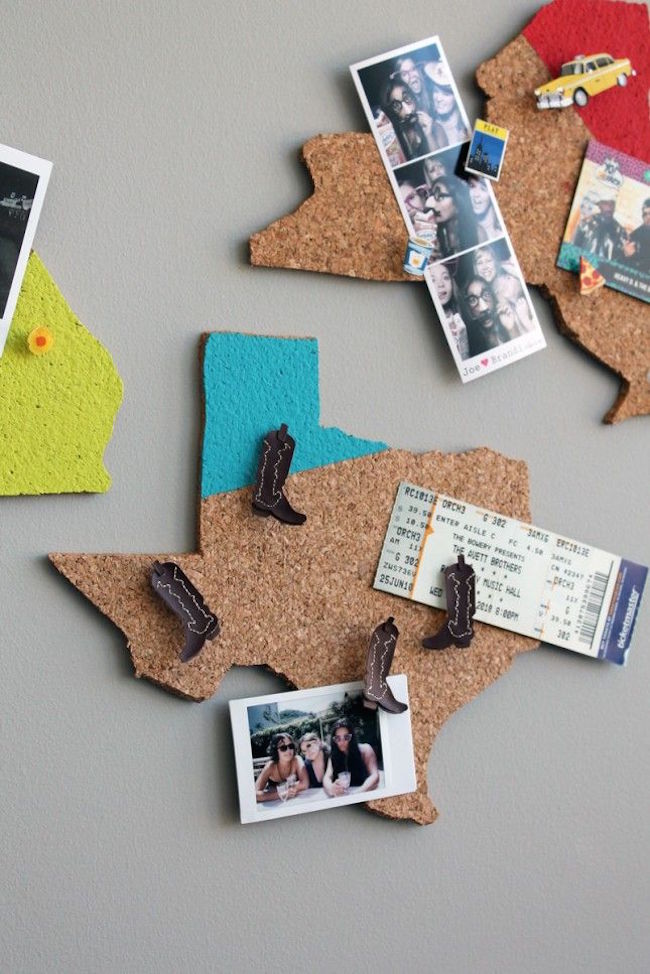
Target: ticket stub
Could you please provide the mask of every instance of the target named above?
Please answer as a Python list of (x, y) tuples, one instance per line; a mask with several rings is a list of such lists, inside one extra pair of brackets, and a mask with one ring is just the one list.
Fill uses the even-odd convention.
[(559, 647), (624, 665), (649, 569), (607, 552), (425, 488), (402, 481), (395, 500), (374, 583), (374, 588), (438, 608), (446, 608), (443, 569), (462, 553), (474, 569), (476, 577), (476, 619)]

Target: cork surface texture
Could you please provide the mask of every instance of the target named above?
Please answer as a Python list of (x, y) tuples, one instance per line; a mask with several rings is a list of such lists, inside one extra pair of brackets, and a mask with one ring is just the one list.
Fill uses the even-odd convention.
[(404, 273), (402, 266), (408, 237), (407, 231), (372, 136), (360, 133), (317, 135), (302, 146), (302, 157), (313, 180), (314, 192), (293, 214), (283, 217), (250, 238), (250, 258), (253, 265), (308, 270), (381, 281), (422, 281)]
[[(423, 651), (419, 642), (442, 624), (444, 613), (372, 589), (374, 575), (399, 481), (405, 479), (518, 518), (530, 519), (527, 464), (483, 448), (463, 454), (429, 453), (418, 455), (394, 448), (289, 475), (286, 496), (309, 518), (303, 527), (290, 527), (252, 515), (249, 486), (201, 499), (197, 553), (108, 554), (50, 554), (53, 565), (125, 634), (136, 675), (190, 700), (201, 701), (214, 694), (227, 670), (234, 665), (264, 665), (285, 679), (289, 688), (308, 688), (362, 678), (369, 637), (376, 624), (393, 614), (401, 632), (391, 672), (408, 674), (418, 788), (414, 794), (370, 802), (367, 807), (384, 816), (430, 824), (438, 815), (427, 790), (427, 761), (437, 733), (447, 719), (507, 671), (517, 654), (539, 645), (534, 640), (479, 623), (469, 650)], [(181, 623), (152, 591), (149, 578), (153, 560), (178, 562), (221, 621), (221, 634), (191, 662), (181, 665), (178, 655), (184, 639)]]

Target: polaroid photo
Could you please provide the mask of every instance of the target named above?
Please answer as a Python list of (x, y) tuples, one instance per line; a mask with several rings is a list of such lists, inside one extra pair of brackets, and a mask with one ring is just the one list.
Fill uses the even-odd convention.
[[(242, 823), (258, 822), (358, 803), (416, 791), (416, 782), (410, 712), (394, 715), (364, 707), (361, 683), (348, 683), (324, 687), (230, 701), (230, 707)], [(407, 676), (401, 674), (388, 677), (388, 682), (398, 699), (408, 702)]]
[[(483, 176), (465, 172), (471, 130), (439, 38), (433, 37), (352, 65), (350, 70), (410, 236), (425, 238), (434, 249), (424, 276), (463, 383), (485, 375), (544, 348), (545, 341), (491, 185)], [(495, 242), (494, 259), (502, 295), (508, 290), (510, 298), (500, 297), (504, 324), (499, 326), (492, 283), (486, 280), (477, 305), (474, 301), (476, 287), (464, 291), (473, 273), (471, 253)], [(431, 119), (445, 129), (446, 142), (431, 150), (432, 140), (408, 133), (417, 123), (422, 129), (439, 132), (428, 124)], [(398, 102), (423, 104), (408, 115), (403, 103), (400, 117)], [(439, 90), (425, 104), (433, 83)], [(505, 325), (516, 317), (518, 323), (508, 331)], [(447, 271), (434, 269), (442, 261)]]
[(52, 163), (4, 145), (0, 145), (0, 356), (3, 351), (17, 302), (52, 168)]
[(466, 172), (495, 181), (499, 180), (509, 134), (508, 130), (479, 119), (475, 123), (465, 165)]
[(588, 144), (557, 262), (560, 268), (578, 272), (582, 256), (605, 278), (605, 285), (650, 303), (650, 164), (620, 152), (592, 139)]

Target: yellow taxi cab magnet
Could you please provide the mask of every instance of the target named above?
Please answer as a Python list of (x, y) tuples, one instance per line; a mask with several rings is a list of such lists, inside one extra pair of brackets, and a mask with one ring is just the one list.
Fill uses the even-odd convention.
[(582, 107), (586, 106), (590, 97), (617, 85), (622, 87), (626, 85), (629, 77), (637, 74), (628, 58), (614, 59), (610, 54), (602, 53), (590, 55), (577, 55), (573, 60), (563, 64), (559, 77), (534, 90), (538, 109), (557, 108), (567, 107), (572, 104)]

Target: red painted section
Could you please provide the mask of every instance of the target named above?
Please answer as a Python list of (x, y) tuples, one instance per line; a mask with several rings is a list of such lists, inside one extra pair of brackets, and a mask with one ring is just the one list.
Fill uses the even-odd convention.
[(558, 76), (562, 63), (572, 60), (578, 54), (608, 53), (615, 58), (628, 57), (638, 76), (630, 78), (626, 87), (615, 87), (592, 97), (585, 108), (547, 109), (551, 111), (578, 111), (593, 136), (604, 143), (650, 163), (650, 112), (648, 99), (650, 86), (650, 30), (648, 8), (645, 3), (629, 3), (618, 0), (555, 0), (540, 10), (522, 33), (546, 65), (554, 78)]

